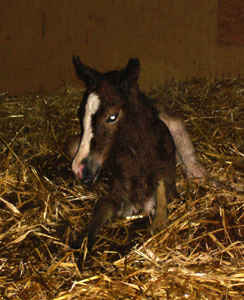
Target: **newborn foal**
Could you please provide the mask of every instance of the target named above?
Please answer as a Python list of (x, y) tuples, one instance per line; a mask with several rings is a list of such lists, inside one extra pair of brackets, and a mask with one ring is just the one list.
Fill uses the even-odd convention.
[(88, 228), (88, 249), (92, 249), (97, 232), (105, 222), (115, 217), (122, 217), (139, 213), (152, 216), (153, 220), (152, 229), (166, 225), (167, 219), (167, 199), (176, 193), (175, 179), (176, 165), (176, 157), (174, 141), (167, 126), (161, 120), (150, 100), (139, 90), (138, 83), (140, 68), (139, 59), (130, 59), (126, 67), (119, 71), (114, 71), (103, 74), (81, 63), (79, 57), (73, 57), (73, 61), (78, 77), (85, 82), (87, 88), (79, 110), (79, 117), (81, 121), (81, 137), (74, 140), (71, 151), (73, 155), (72, 169), (76, 176), (84, 183), (90, 185), (95, 183), (99, 177), (101, 171), (109, 177), (111, 186), (109, 194), (97, 202), (93, 218)]

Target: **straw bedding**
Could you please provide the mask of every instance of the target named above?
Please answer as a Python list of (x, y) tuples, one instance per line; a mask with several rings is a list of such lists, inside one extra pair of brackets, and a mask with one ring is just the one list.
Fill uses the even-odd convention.
[(61, 94), (54, 96), (41, 96), (9, 97), (4, 92), (0, 96), (0, 299), (17, 300), (53, 299), (57, 300), (94, 299), (244, 299), (244, 154), (244, 80), (237, 78), (217, 80), (196, 79), (181, 83), (170, 82), (163, 87), (154, 90), (149, 94), (158, 99), (154, 101), (159, 110), (162, 105), (168, 109), (181, 114), (190, 133), (199, 159), (209, 172), (209, 179), (204, 181), (186, 179), (179, 165), (177, 169), (177, 188), (180, 196), (169, 204), (169, 226), (154, 236), (150, 236), (142, 219), (117, 220), (112, 224), (107, 224), (100, 233), (96, 243), (94, 254), (90, 257), (86, 256), (84, 244), (83, 250), (82, 272), (76, 265), (74, 252), (67, 244), (83, 230), (90, 219), (95, 202), (102, 193), (109, 193), (109, 186), (105, 181), (91, 191), (79, 184), (72, 175), (70, 162), (63, 151), (69, 135), (79, 133), (79, 122), (77, 118), (77, 111), (83, 90), (68, 88)]

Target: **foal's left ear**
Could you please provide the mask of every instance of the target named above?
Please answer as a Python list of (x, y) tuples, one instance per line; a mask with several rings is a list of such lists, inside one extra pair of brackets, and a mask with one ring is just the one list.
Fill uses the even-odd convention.
[(126, 78), (128, 82), (130, 87), (133, 87), (138, 84), (137, 83), (139, 78), (140, 68), (140, 62), (138, 58), (133, 58), (129, 59), (126, 69)]

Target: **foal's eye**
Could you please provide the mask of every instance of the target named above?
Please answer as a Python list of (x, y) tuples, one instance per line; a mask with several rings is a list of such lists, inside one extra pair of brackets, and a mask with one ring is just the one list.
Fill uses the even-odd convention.
[(107, 123), (111, 123), (116, 121), (119, 114), (117, 113), (118, 114), (113, 114), (109, 116), (106, 120)]

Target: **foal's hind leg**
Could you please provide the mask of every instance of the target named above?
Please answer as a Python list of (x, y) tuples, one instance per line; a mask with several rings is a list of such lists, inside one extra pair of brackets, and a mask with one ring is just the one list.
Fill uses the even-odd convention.
[(188, 177), (204, 178), (206, 175), (206, 171), (202, 165), (198, 162), (192, 142), (190, 137), (185, 127), (183, 122), (180, 118), (172, 117), (168, 115), (164, 112), (160, 112), (159, 117), (167, 126), (174, 140), (176, 146), (178, 158), (182, 161)]

